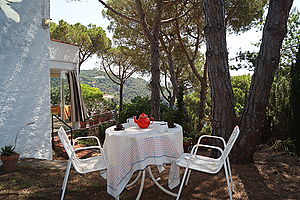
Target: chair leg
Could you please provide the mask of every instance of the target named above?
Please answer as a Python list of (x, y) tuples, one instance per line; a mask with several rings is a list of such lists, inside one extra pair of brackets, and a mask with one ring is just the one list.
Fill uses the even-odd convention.
[(229, 175), (230, 179), (230, 183), (232, 190), (233, 194), (235, 191), (234, 184), (233, 183), (231, 169), (230, 164), (228, 156), (226, 160), (227, 160), (227, 162)]
[(230, 196), (230, 200), (232, 200), (232, 193), (230, 184), (229, 180), (227, 165), (226, 160), (223, 165), (224, 165), (224, 168), (227, 182), (229, 195)]
[(185, 185), (187, 185), (190, 177), (191, 171), (190, 169), (188, 172), (188, 175), (185, 183)]
[(185, 179), (187, 175), (187, 173), (189, 169), (190, 168), (186, 167), (182, 180), (179, 190), (177, 196), (176, 200), (179, 200), (181, 192), (182, 192), (182, 189), (185, 182)]
[(64, 198), (66, 188), (67, 184), (70, 171), (72, 162), (70, 159), (67, 164), (67, 168), (66, 170), (64, 179), (62, 187), (61, 200), (65, 199)]

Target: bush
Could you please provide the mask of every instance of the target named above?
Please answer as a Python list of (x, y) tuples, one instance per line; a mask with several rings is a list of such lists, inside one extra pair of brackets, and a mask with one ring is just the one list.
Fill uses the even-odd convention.
[(82, 93), (84, 101), (86, 105), (87, 109), (89, 113), (92, 112), (99, 111), (104, 107), (103, 104), (104, 101), (103, 96), (104, 93), (98, 88), (95, 88), (90, 86), (86, 84), (81, 84)]
[(145, 97), (137, 96), (131, 100), (131, 103), (127, 103), (123, 105), (123, 109), (119, 116), (119, 122), (121, 123), (125, 123), (127, 118), (129, 118), (133, 116), (139, 116), (141, 113), (150, 114), (151, 108), (150, 100), (148, 96)]
[(109, 121), (105, 122), (101, 124), (99, 124), (98, 129), (98, 133), (97, 137), (99, 138), (101, 144), (103, 144), (105, 139), (105, 130), (110, 127), (116, 124), (116, 122), (114, 121)]
[[(138, 116), (143, 113), (149, 115), (151, 111), (151, 104), (150, 99), (147, 95), (146, 97), (136, 96), (131, 101), (131, 103), (126, 103), (123, 105), (123, 109), (119, 116), (119, 119), (118, 119), (120, 123), (125, 123), (127, 119), (134, 116)], [(161, 116), (165, 115), (163, 113), (167, 111), (168, 109), (167, 105), (161, 102), (160, 106), (160, 110)], [(159, 119), (154, 119), (157, 120)]]
[(74, 131), (73, 136), (73, 138), (82, 137), (88, 136), (89, 132), (89, 129), (81, 129), (83, 130)]

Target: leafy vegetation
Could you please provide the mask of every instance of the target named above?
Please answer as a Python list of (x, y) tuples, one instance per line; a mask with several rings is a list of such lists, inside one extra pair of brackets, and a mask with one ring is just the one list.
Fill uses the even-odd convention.
[(1, 148), (0, 153), (1, 156), (10, 156), (16, 154), (15, 150), (14, 152), (15, 148), (11, 145), (7, 145), (9, 146), (5, 146)]
[[(82, 70), (80, 75), (81, 83), (87, 84), (93, 87), (99, 88), (102, 91), (106, 93), (114, 96), (114, 101), (118, 103), (118, 100), (119, 86), (112, 82), (105, 73), (105, 72), (97, 70)], [(130, 100), (137, 96), (141, 96), (145, 97), (150, 95), (150, 91), (148, 87), (147, 83), (144, 79), (140, 78), (135, 78), (131, 77), (125, 82), (124, 87), (124, 102), (126, 103), (130, 102)]]
[(86, 106), (89, 113), (94, 112), (99, 112), (99, 113), (103, 110), (105, 102), (104, 98), (103, 100), (103, 95), (104, 93), (98, 88), (92, 87), (86, 84), (81, 84), (81, 87), (83, 98), (84, 101)]
[(127, 80), (133, 75), (133, 73), (137, 71), (137, 64), (135, 58), (135, 51), (133, 51), (126, 47), (121, 46), (116, 48), (112, 48), (105, 53), (106, 54), (98, 55), (101, 59), (101, 69), (103, 69), (110, 80), (119, 86), (119, 111), (122, 111), (123, 105), (123, 101), (124, 85)]
[[(133, 116), (138, 116), (143, 113), (149, 115), (151, 110), (150, 98), (147, 96), (143, 97), (141, 96), (137, 96), (133, 98), (130, 103), (126, 103), (124, 104), (124, 108), (121, 113), (119, 119), (121, 123), (123, 123), (127, 121), (125, 120)], [(168, 106), (162, 102), (161, 103), (161, 115), (163, 116), (167, 116), (163, 113), (166, 113), (168, 110), (169, 112)], [(169, 120), (166, 118), (162, 118), (162, 120)]]
[[(60, 97), (61, 88), (60, 87), (60, 78), (55, 77), (51, 77), (50, 82), (50, 101), (52, 105), (59, 105), (61, 100)], [(68, 84), (66, 80), (64, 80), (64, 91), (63, 91), (65, 102), (66, 104), (70, 104), (70, 92)]]
[(234, 97), (235, 109), (237, 116), (241, 116), (247, 99), (247, 95), (249, 92), (251, 81), (251, 75), (247, 74), (249, 75), (233, 76), (231, 78), (232, 85), (233, 89)]

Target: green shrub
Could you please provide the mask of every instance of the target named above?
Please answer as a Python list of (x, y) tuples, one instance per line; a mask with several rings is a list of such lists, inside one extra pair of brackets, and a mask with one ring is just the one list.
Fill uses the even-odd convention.
[(105, 130), (110, 127), (116, 124), (116, 122), (114, 121), (108, 121), (104, 123), (98, 125), (98, 133), (97, 137), (99, 138), (101, 144), (103, 144), (103, 143), (105, 139)]
[(90, 86), (86, 84), (81, 84), (82, 93), (84, 101), (86, 105), (88, 112), (96, 112), (94, 111), (100, 112), (104, 107), (103, 102), (104, 104), (103, 94), (104, 94), (99, 88), (95, 88)]
[[(125, 123), (127, 119), (132, 117), (135, 116), (139, 117), (138, 116), (143, 113), (150, 115), (151, 109), (151, 104), (150, 99), (147, 95), (146, 97), (136, 96), (131, 101), (131, 103), (126, 103), (123, 105), (123, 109), (119, 116), (119, 122), (121, 123)], [(163, 120), (162, 115), (163, 117), (164, 113), (168, 111), (168, 106), (162, 102), (160, 104), (160, 108), (161, 120)], [(157, 120), (159, 119), (154, 119)]]
[(119, 116), (119, 122), (121, 123), (125, 123), (127, 118), (129, 118), (133, 116), (138, 116), (143, 113), (148, 114), (150, 114), (151, 108), (150, 100), (148, 96), (145, 97), (137, 96), (131, 100), (131, 103), (127, 103), (123, 105), (123, 109)]
[(81, 129), (83, 130), (74, 131), (73, 136), (73, 138), (82, 137), (88, 136), (89, 134), (89, 129)]

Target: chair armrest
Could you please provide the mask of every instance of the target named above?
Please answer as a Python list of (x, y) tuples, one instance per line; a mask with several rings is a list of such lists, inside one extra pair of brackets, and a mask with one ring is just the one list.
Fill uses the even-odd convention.
[(82, 147), (74, 149), (74, 153), (75, 152), (82, 150), (94, 149), (98, 149), (101, 150), (101, 147), (99, 146), (88, 146), (86, 147)]
[(194, 151), (198, 149), (198, 147), (203, 147), (215, 149), (221, 152), (221, 155), (218, 159), (223, 155), (223, 150), (219, 147), (209, 145), (197, 144), (195, 145), (194, 145), (191, 151), (191, 153), (188, 159), (187, 165), (185, 166), (189, 167), (190, 163), (192, 160), (194, 155), (196, 155), (197, 151)]
[(71, 158), (73, 158), (76, 152), (82, 150), (95, 149), (99, 149), (101, 153), (103, 152), (101, 147), (99, 146), (89, 146), (87, 147), (82, 147), (74, 149), (74, 151), (72, 151)]
[(202, 138), (210, 138), (217, 139), (221, 140), (223, 144), (223, 148), (225, 148), (226, 144), (225, 140), (221, 137), (217, 136), (206, 135), (202, 135), (202, 137), (201, 135), (198, 141), (198, 144), (200, 144)]
[(221, 152), (222, 155), (223, 151), (220, 147), (208, 145), (198, 144), (196, 146), (195, 144), (192, 150), (193, 153), (193, 149), (195, 149), (197, 147), (204, 147), (208, 148), (215, 149)]
[(99, 139), (95, 136), (87, 136), (83, 137), (78, 137), (74, 139), (74, 145), (76, 141), (84, 139), (96, 139), (96, 140), (98, 144), (98, 146), (102, 147), (101, 146)]

